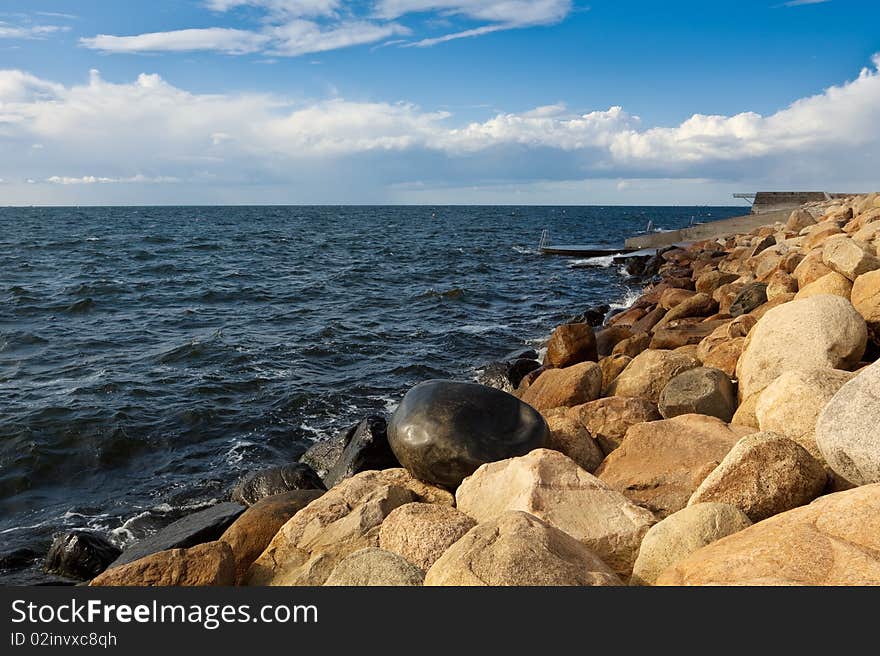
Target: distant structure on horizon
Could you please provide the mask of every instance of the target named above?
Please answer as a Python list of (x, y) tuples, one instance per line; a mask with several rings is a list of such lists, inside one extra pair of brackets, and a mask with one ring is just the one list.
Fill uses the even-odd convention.
[(794, 209), (806, 203), (811, 202), (830, 200), (835, 198), (853, 195), (852, 193), (813, 192), (773, 192), (739, 193), (732, 194), (736, 198), (745, 199), (752, 203), (751, 214), (762, 214), (789, 209)]

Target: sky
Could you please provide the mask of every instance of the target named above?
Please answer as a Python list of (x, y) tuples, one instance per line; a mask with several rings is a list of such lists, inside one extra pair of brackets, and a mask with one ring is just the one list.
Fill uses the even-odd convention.
[(245, 0), (0, 0), (0, 205), (233, 204), (592, 204), (731, 205), (733, 193), (766, 190), (872, 191), (880, 188), (880, 5), (877, 0)]

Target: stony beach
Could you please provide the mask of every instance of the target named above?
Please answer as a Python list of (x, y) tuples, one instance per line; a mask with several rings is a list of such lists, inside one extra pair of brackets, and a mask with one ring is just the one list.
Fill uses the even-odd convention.
[(413, 386), (391, 418), (369, 417), (334, 440), (316, 443), (299, 461), (252, 472), (239, 481), (227, 502), (190, 514), (122, 552), (100, 534), (77, 531), (58, 537), (46, 558), (46, 570), (98, 586), (304, 585), (308, 586), (811, 585), (880, 585), (880, 578), (880, 348), (880, 194), (809, 203), (793, 211), (786, 221), (629, 259), (626, 269), (646, 281), (642, 295), (629, 307), (610, 316), (600, 307), (554, 329), (542, 361), (531, 351), (486, 368), (481, 384), (432, 380)]

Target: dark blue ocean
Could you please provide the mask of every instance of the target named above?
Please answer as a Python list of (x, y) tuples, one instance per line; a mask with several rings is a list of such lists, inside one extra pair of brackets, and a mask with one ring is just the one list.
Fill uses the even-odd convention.
[(411, 385), (429, 378), (473, 379), (479, 367), (514, 350), (539, 345), (557, 323), (599, 301), (623, 301), (631, 291), (616, 267), (571, 268), (572, 259), (541, 256), (535, 251), (543, 228), (558, 242), (618, 245), (653, 221), (655, 228), (670, 229), (744, 213), (743, 207), (142, 207), (134, 208), (0, 208), (0, 558), (9, 568), (0, 571), (0, 583), (41, 581), (38, 563), (57, 531), (87, 527), (106, 532), (120, 545), (143, 536), (187, 513), (223, 498), (236, 478), (250, 469), (292, 461), (314, 440), (333, 434), (370, 413), (389, 413)]

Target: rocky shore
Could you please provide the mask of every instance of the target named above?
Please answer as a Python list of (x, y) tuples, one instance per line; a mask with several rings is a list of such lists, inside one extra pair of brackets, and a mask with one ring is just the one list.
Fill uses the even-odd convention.
[(644, 292), (631, 306), (609, 317), (601, 307), (555, 328), (541, 363), (535, 353), (520, 353), (485, 370), (482, 384), (429, 380), (411, 389), (391, 418), (370, 417), (332, 441), (316, 444), (298, 461), (247, 475), (231, 493), (231, 501), (185, 517), (122, 553), (98, 534), (78, 532), (59, 536), (46, 559), (46, 569), (96, 585), (318, 585), (339, 586), (560, 585), (880, 585), (880, 362), (880, 194), (803, 205), (784, 222), (664, 251), (628, 262), (627, 269), (647, 280)]

